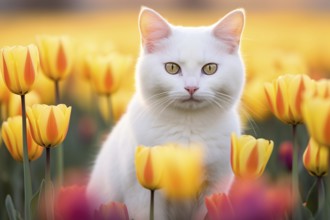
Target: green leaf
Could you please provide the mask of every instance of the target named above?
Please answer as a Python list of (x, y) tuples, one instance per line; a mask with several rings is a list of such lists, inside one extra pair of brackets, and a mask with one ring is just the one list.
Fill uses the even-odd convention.
[(313, 214), (311, 212), (307, 207), (302, 205), (301, 208), (300, 206), (302, 216), (301, 216), (303, 220), (314, 220)]
[(317, 182), (317, 178), (309, 190), (305, 201), (305, 205), (313, 215), (315, 214), (318, 208), (318, 193)]
[(10, 195), (7, 195), (5, 200), (5, 204), (8, 216), (10, 220), (17, 220), (17, 212), (14, 206), (12, 199)]
[(42, 193), (40, 193), (44, 191), (45, 184), (45, 180), (43, 179), (41, 182), (41, 183), (38, 190), (36, 192), (32, 197), (31, 201), (30, 202), (31, 211), (32, 215), (32, 219), (37, 219), (38, 217), (38, 213), (40, 197)]

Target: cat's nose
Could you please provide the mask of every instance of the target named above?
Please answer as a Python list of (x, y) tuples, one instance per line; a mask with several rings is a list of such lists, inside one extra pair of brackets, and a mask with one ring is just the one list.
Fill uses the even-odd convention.
[(199, 88), (195, 86), (189, 86), (185, 87), (185, 91), (186, 89), (190, 95), (193, 95)]

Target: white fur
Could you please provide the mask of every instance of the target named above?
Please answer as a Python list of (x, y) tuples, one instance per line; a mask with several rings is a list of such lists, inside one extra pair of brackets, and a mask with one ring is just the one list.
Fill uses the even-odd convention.
[[(155, 201), (155, 213), (156, 219), (178, 219), (184, 216), (193, 216), (198, 219), (205, 216), (204, 196), (217, 192), (227, 192), (233, 175), (230, 166), (230, 136), (232, 132), (240, 133), (240, 127), (239, 116), (236, 108), (239, 101), (244, 83), (244, 67), (239, 52), (239, 43), (232, 42), (228, 44), (228, 40), (234, 32), (224, 33), (229, 35), (224, 42), (219, 37), (219, 30), (214, 34), (219, 22), (212, 26), (206, 27), (181, 27), (170, 25), (164, 20), (165, 24), (158, 24), (164, 28), (170, 28), (162, 39), (158, 32), (156, 41), (143, 42), (140, 57), (137, 64), (136, 78), (137, 82), (137, 91), (130, 103), (126, 113), (114, 128), (102, 148), (97, 158), (88, 187), (88, 194), (99, 197), (94, 207), (110, 201), (120, 201), (125, 203), (128, 207), (130, 218), (138, 219), (148, 219), (149, 211), (149, 191), (141, 187), (136, 179), (134, 163), (135, 148), (139, 145), (153, 146), (171, 142), (186, 144), (193, 143), (199, 143), (204, 146), (205, 152), (206, 181), (207, 185), (199, 201), (186, 209), (177, 208), (168, 206), (161, 193), (157, 191)], [(182, 73), (174, 75), (168, 74), (163, 67), (165, 62), (174, 62), (180, 65)], [(218, 71), (213, 75), (202, 74), (201, 69), (206, 63), (218, 63)], [(185, 86), (195, 86), (199, 88), (193, 97), (201, 102), (188, 101), (182, 102), (190, 97), (189, 93), (185, 90)], [(161, 17), (151, 9), (143, 8), (140, 17), (147, 12), (156, 17)], [(244, 11), (235, 11), (228, 16), (243, 16), (244, 23)], [(152, 50), (148, 51), (149, 44), (153, 44)], [(242, 29), (243, 24), (232, 24), (238, 26)], [(148, 31), (152, 31), (154, 27), (149, 27)], [(148, 33), (141, 33), (143, 38)], [(216, 91), (225, 94), (220, 96)], [(235, 35), (233, 39), (238, 40)], [(228, 19), (224, 23), (228, 24)]]

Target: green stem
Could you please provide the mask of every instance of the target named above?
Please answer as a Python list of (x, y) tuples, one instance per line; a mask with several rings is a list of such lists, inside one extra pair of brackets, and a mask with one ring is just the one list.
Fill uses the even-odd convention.
[[(61, 186), (63, 182), (63, 177), (64, 161), (63, 148), (61, 143), (56, 149), (56, 153), (57, 161), (56, 165), (57, 177), (59, 186)], [(55, 82), (55, 103), (56, 105), (60, 104), (61, 100), (60, 99), (60, 93), (59, 82), (57, 79)]]
[[(330, 201), (330, 173), (329, 175), (330, 169), (330, 162), (328, 164), (328, 174), (326, 178), (326, 195), (325, 210), (326, 216), (327, 218), (325, 219), (330, 219), (330, 211), (329, 209), (330, 205), (329, 207)], [(328, 156), (328, 161), (330, 161), (330, 155), (329, 153)]]
[(29, 163), (28, 152), (27, 137), (26, 118), (25, 99), (25, 95), (21, 95), (22, 116), (22, 126), (23, 146), (23, 161), (24, 181), (24, 195), (25, 199), (24, 204), (25, 204), (24, 208), (25, 212), (25, 218), (26, 220), (30, 220), (31, 218), (31, 213), (30, 204), (32, 197), (32, 190), (31, 175)]
[(53, 213), (52, 209), (53, 207), (52, 188), (50, 166), (50, 151), (51, 149), (47, 147), (46, 150), (46, 159), (45, 178), (45, 183), (46, 187), (45, 194), (45, 204), (46, 216), (47, 220), (52, 220), (53, 218)]
[(315, 219), (326, 219), (322, 216), (323, 214), (324, 207), (325, 201), (325, 192), (323, 179), (322, 177), (318, 177), (317, 181), (318, 193), (318, 207), (317, 211), (315, 215)]
[(154, 220), (154, 194), (155, 190), (149, 190), (151, 191), (150, 202), (150, 213), (149, 218), (150, 220)]
[(296, 131), (297, 125), (292, 125), (292, 129), (293, 143), (294, 145), (293, 150), (293, 154), (292, 173), (292, 205), (293, 209), (292, 214), (292, 218), (293, 220), (297, 220), (301, 219), (300, 211), (301, 201), (299, 194), (299, 175), (298, 170), (299, 166), (299, 145), (297, 142), (297, 138)]
[(107, 100), (109, 115), (109, 127), (111, 128), (113, 126), (114, 122), (113, 108), (112, 104), (111, 95), (107, 95)]

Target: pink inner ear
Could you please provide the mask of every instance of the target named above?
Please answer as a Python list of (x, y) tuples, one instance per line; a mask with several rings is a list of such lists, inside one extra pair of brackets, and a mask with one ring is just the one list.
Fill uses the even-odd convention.
[(230, 48), (231, 52), (232, 51), (236, 49), (240, 42), (241, 35), (244, 25), (244, 12), (240, 10), (237, 10), (232, 12), (227, 15), (221, 20), (216, 24), (213, 30), (215, 37), (227, 44)]
[(171, 31), (170, 27), (166, 21), (156, 12), (150, 9), (143, 9), (140, 14), (140, 29), (142, 40), (143, 45), (145, 46), (148, 52), (153, 52), (156, 48), (156, 47), (155, 43), (158, 41), (168, 37), (170, 35)]

